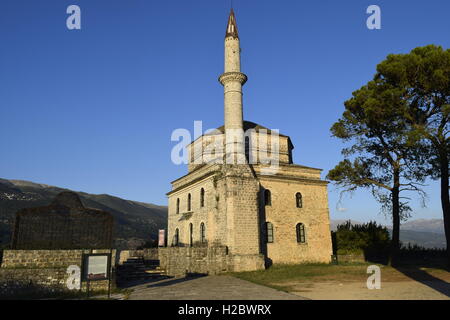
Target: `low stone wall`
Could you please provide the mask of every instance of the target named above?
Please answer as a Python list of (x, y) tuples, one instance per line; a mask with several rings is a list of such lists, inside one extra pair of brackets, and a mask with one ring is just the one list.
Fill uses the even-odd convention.
[(119, 254), (118, 264), (122, 264), (129, 258), (133, 258), (139, 257), (144, 259), (145, 260), (159, 260), (158, 252), (158, 248), (145, 248), (147, 249), (137, 250), (121, 250)]
[[(83, 250), (5, 250), (3, 254), (3, 260), (0, 268), (48, 268), (67, 267), (71, 265), (77, 265), (81, 267), (81, 263)], [(90, 251), (86, 251), (87, 254)]]
[[(91, 250), (5, 250), (3, 253), (3, 259), (0, 268), (0, 296), (4, 297), (27, 294), (42, 294), (63, 292), (70, 291), (67, 287), (66, 283), (69, 277), (69, 273), (67, 273), (67, 268), (72, 265), (76, 265), (82, 269), (82, 259), (83, 253), (91, 253)], [(90, 290), (107, 290), (109, 282), (106, 280), (90, 282)], [(111, 274), (113, 278), (110, 285), (114, 287), (114, 272), (115, 250), (113, 250), (112, 257)], [(109, 253), (109, 250), (92, 250), (92, 253)], [(85, 291), (87, 283), (82, 281), (81, 286), (81, 291)]]
[(337, 257), (338, 263), (362, 263), (366, 262), (365, 256), (362, 254), (357, 254), (339, 255), (338, 253)]
[(228, 253), (227, 248), (223, 246), (217, 247), (175, 247), (159, 248), (159, 259), (161, 268), (166, 270), (166, 274), (173, 276), (184, 276), (189, 273), (194, 274), (207, 274), (212, 275), (230, 271), (232, 271), (231, 257)]
[(0, 269), (0, 298), (12, 297), (20, 295), (21, 296), (30, 296), (42, 294), (50, 294), (56, 292), (68, 291), (67, 287), (65, 283), (66, 274), (64, 269)]
[(118, 264), (121, 265), (126, 261), (127, 261), (127, 259), (131, 257), (130, 252), (129, 250), (121, 250), (119, 253), (119, 255)]
[(174, 276), (184, 276), (189, 273), (194, 274), (207, 274), (212, 275), (226, 272), (264, 269), (264, 259), (262, 255), (242, 256), (230, 255), (226, 246), (216, 246), (207, 247), (168, 247), (152, 248), (140, 250), (122, 250), (118, 255), (118, 264), (121, 265), (129, 258), (142, 258), (145, 260), (159, 260), (160, 267), (165, 270), (167, 275)]
[(159, 249), (157, 248), (148, 248), (143, 250), (143, 256), (145, 260), (159, 260)]

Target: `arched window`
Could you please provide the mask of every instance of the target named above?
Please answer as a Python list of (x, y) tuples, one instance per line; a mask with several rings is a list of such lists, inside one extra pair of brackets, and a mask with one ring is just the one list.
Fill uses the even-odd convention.
[(190, 223), (189, 228), (189, 245), (192, 246), (193, 246), (193, 225), (194, 224)]
[(205, 190), (202, 188), (200, 192), (200, 207), (204, 207), (205, 195)]
[(266, 189), (265, 191), (264, 189), (264, 202), (266, 206), (271, 206), (271, 194), (270, 190)]
[(188, 194), (187, 210), (189, 213), (191, 210), (191, 194)]
[(205, 224), (202, 222), (200, 225), (200, 239), (201, 243), (205, 243), (206, 241), (206, 233)]
[(179, 214), (180, 212), (180, 200), (181, 199), (177, 198), (176, 207), (176, 214)]
[(249, 136), (247, 134), (245, 137), (245, 154), (247, 162), (250, 163), (252, 159), (251, 150), (251, 141)]
[(303, 223), (300, 223), (296, 225), (296, 229), (297, 241), (299, 243), (304, 243), (306, 242), (305, 227)]
[(273, 224), (269, 222), (266, 222), (266, 243), (273, 243), (274, 241)]
[(300, 193), (296, 193), (296, 206), (297, 208), (301, 208), (303, 207), (302, 194)]
[(178, 246), (179, 244), (179, 231), (178, 227), (175, 231), (175, 232), (173, 240), (173, 246)]

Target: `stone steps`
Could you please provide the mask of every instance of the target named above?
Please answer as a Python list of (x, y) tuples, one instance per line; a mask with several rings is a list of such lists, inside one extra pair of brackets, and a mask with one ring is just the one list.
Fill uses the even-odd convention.
[(119, 266), (118, 265), (116, 273), (117, 275), (117, 284), (120, 286), (132, 282), (147, 281), (152, 279), (156, 279), (166, 277), (165, 270), (159, 266), (159, 261), (154, 260), (150, 260), (146, 261), (142, 258), (138, 257), (130, 257)]

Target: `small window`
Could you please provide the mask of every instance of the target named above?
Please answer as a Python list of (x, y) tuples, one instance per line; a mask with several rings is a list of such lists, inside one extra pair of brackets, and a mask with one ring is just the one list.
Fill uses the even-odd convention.
[(188, 194), (187, 210), (189, 213), (191, 210), (191, 194)]
[(250, 163), (252, 159), (251, 154), (251, 149), (250, 144), (251, 144), (249, 136), (245, 136), (245, 154), (247, 162)]
[(206, 233), (205, 224), (202, 222), (200, 226), (200, 239), (201, 243), (205, 243), (206, 241)]
[(176, 214), (179, 214), (180, 212), (180, 200), (181, 199), (177, 198), (176, 207)]
[(296, 196), (296, 207), (298, 208), (302, 208), (303, 206), (302, 195), (301, 193), (297, 193)]
[(264, 192), (264, 202), (266, 206), (271, 206), (271, 194), (270, 190), (266, 189)]
[(300, 243), (305, 243), (306, 241), (305, 231), (305, 227), (303, 223), (300, 223), (296, 225), (297, 242)]
[(266, 243), (272, 243), (274, 242), (273, 225), (272, 223), (268, 222), (266, 222)]
[(190, 223), (189, 228), (189, 245), (192, 246), (193, 246), (193, 225), (194, 224)]
[(173, 246), (178, 246), (179, 244), (179, 231), (178, 227), (175, 231), (175, 232), (173, 240)]
[(205, 190), (202, 188), (200, 192), (200, 207), (204, 207), (205, 197)]

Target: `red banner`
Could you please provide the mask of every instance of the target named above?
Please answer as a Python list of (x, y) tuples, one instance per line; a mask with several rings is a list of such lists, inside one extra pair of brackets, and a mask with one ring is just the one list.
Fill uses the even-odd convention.
[(158, 246), (163, 247), (165, 246), (165, 231), (166, 230), (163, 229), (159, 230), (159, 237)]

